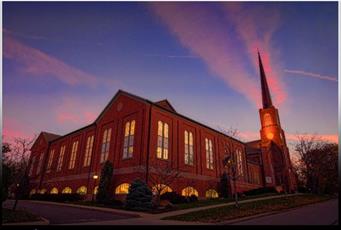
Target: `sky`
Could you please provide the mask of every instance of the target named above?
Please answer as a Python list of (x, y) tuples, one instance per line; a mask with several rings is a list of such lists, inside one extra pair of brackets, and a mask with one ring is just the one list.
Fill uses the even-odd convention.
[(76, 3), (4, 2), (3, 7), (3, 133), (5, 141), (15, 137), (30, 137), (43, 131), (63, 135), (93, 122), (114, 95), (120, 89), (153, 101), (167, 99), (179, 113), (192, 118), (215, 129), (237, 128), (240, 132), (240, 139), (244, 141), (259, 139), (260, 121), (261, 93), (257, 55), (257, 48), (261, 54), (274, 105), (279, 111), (282, 126), (289, 141), (294, 141), (297, 134), (313, 135), (317, 134), (329, 141), (337, 142), (338, 42), (338, 11), (337, 2), (324, 2), (248, 3), (244, 2), (184, 3), (177, 2), (167, 3), (148, 2), (102, 3), (80, 2)]

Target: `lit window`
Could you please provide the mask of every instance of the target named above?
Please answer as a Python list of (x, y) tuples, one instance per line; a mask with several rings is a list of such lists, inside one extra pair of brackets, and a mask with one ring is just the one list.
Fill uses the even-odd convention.
[(86, 186), (82, 186), (77, 189), (77, 193), (83, 195), (87, 194), (87, 187)]
[(34, 194), (36, 194), (36, 189), (32, 189), (29, 194), (30, 196)]
[(41, 189), (40, 192), (40, 194), (44, 194), (48, 191), (45, 189)]
[(125, 124), (124, 143), (123, 154), (123, 159), (130, 158), (132, 157), (134, 149), (134, 142), (135, 124), (135, 120), (132, 121)]
[(50, 194), (58, 194), (58, 189), (55, 187), (51, 189)]
[(216, 190), (212, 189), (208, 189), (210, 190), (207, 190), (205, 194), (206, 198), (218, 198), (219, 196)]
[(40, 172), (41, 173), (42, 168), (42, 164), (44, 153), (41, 153), (40, 156), (38, 165), (36, 173), (37, 176)]
[(55, 150), (53, 148), (50, 152), (48, 163), (47, 168), (47, 172), (50, 172), (53, 160)]
[(237, 151), (236, 149), (237, 164), (237, 171), (239, 175), (243, 175), (243, 163), (242, 152), (238, 149)]
[(182, 195), (185, 196), (189, 196), (194, 195), (198, 197), (198, 191), (194, 188), (189, 186), (189, 187), (184, 188), (182, 191)]
[(68, 194), (72, 193), (72, 189), (69, 187), (65, 187), (62, 191), (63, 194)]
[(111, 136), (111, 128), (107, 129), (106, 128), (103, 134), (102, 146), (101, 150), (101, 154), (100, 163), (102, 163), (106, 161), (108, 157), (109, 153), (109, 149)]
[(32, 176), (35, 162), (36, 158), (36, 156), (33, 156), (31, 162), (29, 173), (30, 176)]
[(92, 135), (87, 138), (87, 142), (86, 147), (84, 161), (83, 166), (85, 167), (90, 165), (91, 158), (93, 146), (94, 136)]
[(65, 146), (64, 144), (61, 148), (58, 161), (57, 167), (57, 171), (60, 171), (62, 167), (63, 161), (65, 150)]
[(115, 192), (115, 194), (128, 194), (129, 189), (130, 185), (129, 183), (123, 183), (116, 187)]
[(93, 189), (93, 194), (95, 194), (95, 196), (98, 192), (98, 186), (95, 186), (94, 191)]
[(77, 154), (78, 145), (78, 141), (74, 141), (76, 142), (73, 142), (72, 150), (71, 153), (69, 165), (69, 169), (73, 169), (74, 168)]
[(153, 194), (157, 194), (159, 190), (160, 194), (161, 195), (167, 192), (172, 192), (172, 189), (168, 186), (163, 184), (159, 184), (157, 185), (152, 188)]
[(193, 154), (194, 156), (193, 149), (193, 136), (192, 132), (189, 132), (186, 130), (185, 129), (184, 136), (185, 153), (184, 156), (185, 164), (189, 165), (193, 165)]
[(209, 169), (213, 169), (213, 153), (212, 140), (205, 138), (205, 142), (206, 158), (206, 167)]
[(168, 159), (168, 149), (169, 133), (169, 129), (168, 124), (160, 121), (158, 121), (158, 130), (157, 149), (157, 158), (162, 159)]

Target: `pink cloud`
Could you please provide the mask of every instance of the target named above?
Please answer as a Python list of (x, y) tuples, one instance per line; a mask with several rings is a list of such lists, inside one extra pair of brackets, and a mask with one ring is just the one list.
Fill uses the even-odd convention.
[(286, 100), (287, 94), (284, 86), (281, 80), (281, 76), (280, 72), (281, 68), (281, 63), (279, 60), (278, 49), (272, 45), (271, 41), (273, 34), (278, 27), (280, 22), (280, 16), (278, 11), (274, 9), (269, 10), (262, 6), (251, 6), (245, 7), (243, 4), (230, 2), (225, 4), (225, 15), (228, 22), (232, 23), (247, 51), (249, 59), (253, 65), (256, 73), (259, 73), (258, 61), (255, 57), (259, 48), (262, 58), (263, 64), (267, 77), (271, 92), (274, 98), (274, 103), (278, 106)]
[(285, 69), (284, 72), (289, 73), (297, 74), (298, 75), (302, 75), (308, 77), (316, 78), (324, 80), (332, 81), (336, 82), (338, 81), (336, 77), (329, 76), (323, 75), (316, 73), (309, 72), (301, 70), (291, 70)]
[(3, 36), (4, 40), (3, 45), (3, 57), (14, 60), (21, 65), (20, 66), (24, 72), (33, 76), (50, 76), (54, 77), (63, 82), (69, 85), (76, 85), (83, 84), (93, 86), (97, 84), (97, 81), (95, 76), (86, 73), (78, 69), (67, 64), (62, 61), (39, 50), (25, 45), (14, 38), (10, 33), (5, 31)]
[[(152, 3), (151, 7), (155, 13), (168, 27), (171, 32), (178, 38), (182, 45), (190, 49), (193, 55), (200, 57), (214, 74), (221, 79), (232, 88), (243, 95), (255, 105), (260, 106), (260, 100), (259, 84), (245, 69), (244, 63), (239, 54), (240, 51), (236, 49), (226, 28), (226, 24), (222, 23), (221, 18), (214, 12), (210, 12), (209, 8), (204, 8), (199, 4), (178, 4), (174, 3)], [(254, 57), (256, 60), (256, 53)]]

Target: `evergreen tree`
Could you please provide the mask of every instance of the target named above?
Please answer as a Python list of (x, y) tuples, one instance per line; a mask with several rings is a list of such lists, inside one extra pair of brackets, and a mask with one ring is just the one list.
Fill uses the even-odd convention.
[(228, 198), (228, 177), (225, 171), (221, 176), (220, 181), (220, 189), (221, 197)]
[(109, 201), (111, 198), (111, 187), (113, 172), (113, 166), (111, 162), (110, 161), (106, 161), (104, 164), (102, 169), (101, 172), (100, 180), (98, 190), (96, 197), (97, 202), (101, 203)]
[(126, 198), (126, 208), (136, 210), (150, 210), (152, 207), (152, 192), (144, 182), (140, 180), (135, 180), (131, 185), (129, 189), (129, 191)]

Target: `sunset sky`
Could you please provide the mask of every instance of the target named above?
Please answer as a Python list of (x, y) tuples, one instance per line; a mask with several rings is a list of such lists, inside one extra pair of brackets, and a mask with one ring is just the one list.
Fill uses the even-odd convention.
[(247, 141), (259, 138), (260, 121), (258, 113), (261, 103), (259, 72), (257, 62), (257, 47), (262, 55), (274, 105), (279, 109), (282, 127), (285, 131), (289, 141), (295, 138), (296, 133), (319, 134), (333, 142), (337, 142), (338, 86), (338, 3), (239, 3), (227, 2), (205, 3), (61, 3), (3, 3), (3, 133), (5, 140), (17, 136), (29, 137), (44, 131), (62, 135), (91, 123), (119, 89), (156, 101), (167, 98), (178, 112), (216, 129), (233, 127), (238, 129), (242, 140)]

